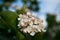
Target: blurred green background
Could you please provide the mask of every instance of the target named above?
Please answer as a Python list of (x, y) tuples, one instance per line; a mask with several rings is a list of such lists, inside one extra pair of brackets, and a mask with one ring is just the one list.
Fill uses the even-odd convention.
[[(45, 21), (46, 21), (47, 25), (45, 24), (46, 26), (45, 26), (47, 31), (44, 33), (44, 32), (38, 33), (36, 35), (32, 37), (32, 36), (25, 34), (19, 31), (19, 28), (17, 27), (18, 21), (17, 21), (18, 15), (22, 13), (25, 13), (25, 8), (27, 7), (28, 8), (34, 13), (34, 15), (37, 15), (38, 17), (41, 16), (41, 13), (39, 14), (39, 12), (41, 9), (40, 5), (43, 5), (41, 4), (42, 2), (40, 2), (40, 0), (18, 0), (20, 3), (17, 4), (17, 5), (14, 6), (15, 3), (17, 3), (17, 0), (0, 0), (0, 40), (60, 40), (60, 21), (57, 21), (57, 16), (56, 15), (57, 13), (55, 12), (55, 13), (48, 12), (45, 14), (46, 15), (46, 18)], [(18, 6), (17, 5), (21, 5), (22, 7)], [(14, 5), (11, 7), (12, 4)], [(45, 15), (42, 13), (43, 16)], [(13, 11), (13, 9), (15, 10)], [(60, 13), (58, 15), (60, 15)], [(15, 8), (18, 7), (18, 8)], [(44, 10), (42, 11), (43, 12)], [(49, 1), (49, 0), (48, 0)], [(55, 1), (56, 1), (56, 0)], [(52, 2), (52, 1), (51, 1)], [(13, 3), (14, 3), (14, 4)], [(11, 8), (11, 9), (10, 9)], [(51, 9), (52, 10), (52, 9)], [(58, 11), (58, 10), (57, 10)], [(60, 12), (60, 11), (59, 11)], [(41, 17), (42, 18), (42, 17)], [(44, 17), (45, 18), (45, 17)], [(59, 18), (60, 18), (60, 17)]]

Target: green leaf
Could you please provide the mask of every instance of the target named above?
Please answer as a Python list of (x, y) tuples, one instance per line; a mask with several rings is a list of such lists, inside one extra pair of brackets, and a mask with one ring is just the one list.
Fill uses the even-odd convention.
[(11, 25), (15, 26), (16, 24), (16, 20), (18, 16), (17, 13), (12, 12), (8, 11), (5, 11), (1, 13), (1, 17), (2, 17), (4, 21)]
[[(17, 18), (18, 18), (18, 14), (14, 12), (11, 12), (11, 11), (4, 11), (1, 13), (1, 21), (0, 22), (2, 22), (0, 23), (1, 26), (2, 27), (2, 25), (5, 25), (5, 26), (3, 26), (3, 27), (8, 28), (14, 30), (12, 31), (14, 35), (15, 33), (16, 37), (17, 37), (17, 40), (23, 40), (24, 36), (17, 30)], [(4, 23), (1, 25), (1, 23)], [(14, 32), (13, 31), (14, 31)]]

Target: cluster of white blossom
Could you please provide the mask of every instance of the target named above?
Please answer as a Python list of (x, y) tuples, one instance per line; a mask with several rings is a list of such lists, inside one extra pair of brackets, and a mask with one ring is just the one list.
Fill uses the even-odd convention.
[(37, 33), (42, 31), (45, 32), (46, 31), (44, 27), (43, 26), (43, 21), (40, 19), (34, 16), (29, 12), (26, 13), (28, 14), (20, 14), (18, 19), (19, 21), (18, 27), (21, 29), (19, 30), (25, 33), (28, 33), (32, 36), (34, 36), (36, 32)]

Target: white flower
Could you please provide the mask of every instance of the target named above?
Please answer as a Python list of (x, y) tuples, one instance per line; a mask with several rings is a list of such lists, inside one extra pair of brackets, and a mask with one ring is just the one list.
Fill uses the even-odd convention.
[(37, 19), (35, 19), (34, 22), (34, 24), (39, 24)]
[(44, 32), (46, 32), (46, 30), (44, 29), (41, 30)]
[(21, 28), (20, 24), (16, 25), (20, 28)]
[(31, 22), (31, 18), (28, 18), (28, 21)]
[(41, 29), (38, 29), (39, 32), (41, 32)]
[(38, 25), (32, 25), (33, 28), (37, 29)]
[(28, 19), (24, 19), (24, 22), (28, 23), (29, 20)]
[(21, 15), (18, 16), (22, 19), (26, 18), (26, 15), (19, 14)]
[(30, 19), (35, 20), (35, 18), (33, 17)]
[(35, 35), (35, 32), (31, 32), (30, 35), (33, 36)]
[(27, 15), (30, 16), (32, 15), (31, 12), (27, 12)]
[(20, 14), (19, 17), (22, 17), (22, 14)]
[(19, 27), (21, 25), (18, 24), (17, 26)]
[(20, 20), (20, 18), (17, 19)]
[(21, 24), (21, 26), (25, 26), (25, 24), (23, 22), (19, 24)]
[(33, 24), (32, 20), (29, 24), (31, 27)]
[(27, 29), (24, 29), (23, 32), (26, 33), (27, 33)]

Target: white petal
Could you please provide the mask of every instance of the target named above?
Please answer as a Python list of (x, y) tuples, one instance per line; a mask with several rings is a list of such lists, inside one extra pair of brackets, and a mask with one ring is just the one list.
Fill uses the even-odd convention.
[(28, 30), (28, 34), (29, 33), (32, 31)]
[(27, 30), (25, 29), (22, 31), (25, 33), (27, 33)]
[(43, 32), (46, 32), (46, 30), (42, 29)]
[(16, 26), (21, 26), (19, 24)]
[(32, 21), (33, 20), (36, 18), (32, 17)]
[(20, 20), (20, 18), (17, 19)]
[(32, 27), (37, 29), (39, 27), (36, 25), (32, 25)]
[(32, 20), (29, 25), (32, 26), (33, 24)]
[(24, 26), (26, 24), (22, 23), (21, 22), (21, 26)]
[(35, 35), (35, 32), (31, 32), (30, 35), (33, 36)]
[(27, 15), (31, 15), (31, 12), (27, 12)]
[(42, 32), (40, 31), (42, 30), (38, 29), (39, 32)]

